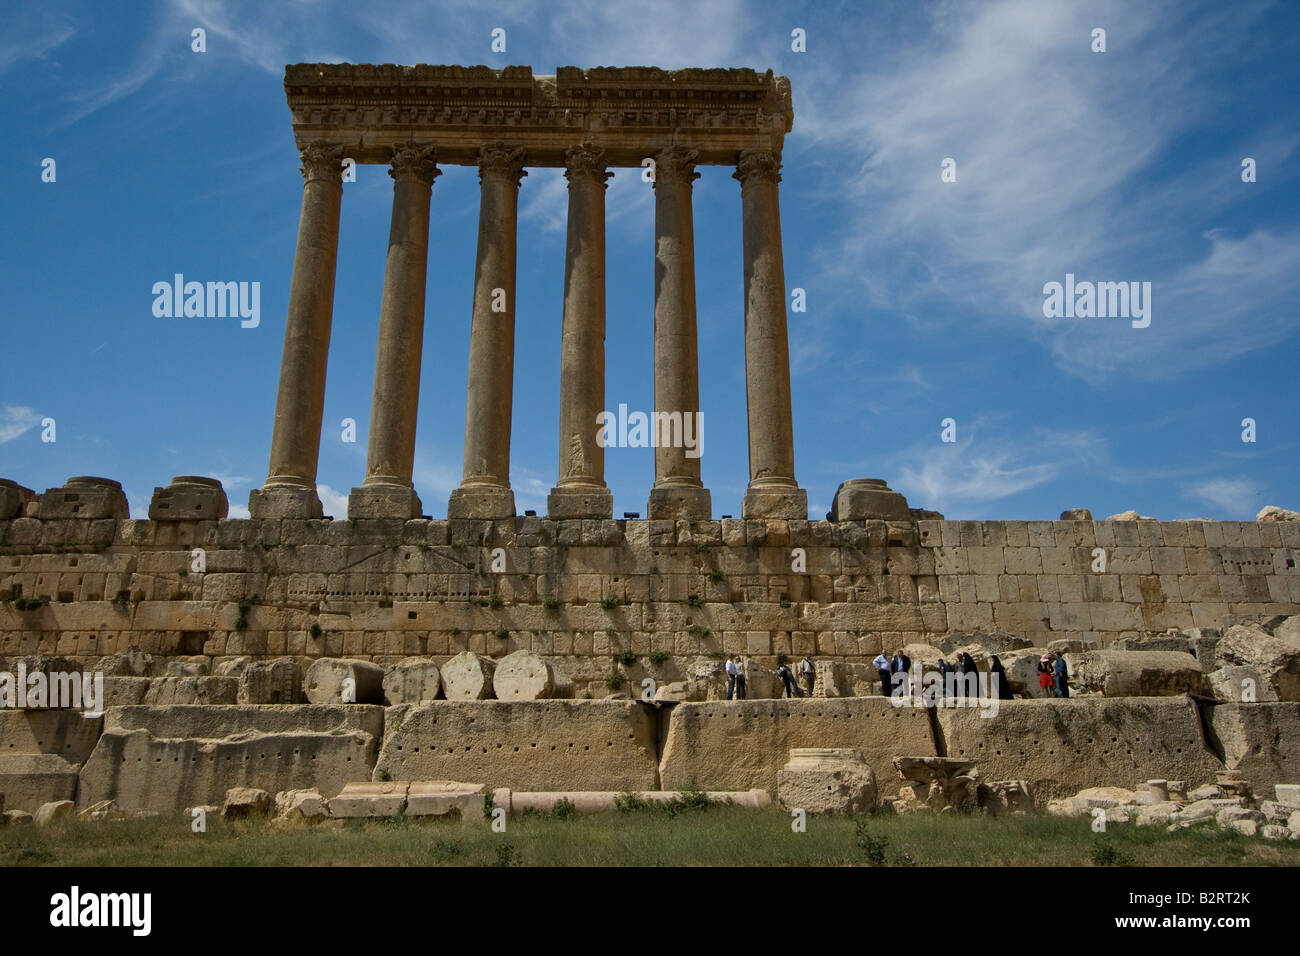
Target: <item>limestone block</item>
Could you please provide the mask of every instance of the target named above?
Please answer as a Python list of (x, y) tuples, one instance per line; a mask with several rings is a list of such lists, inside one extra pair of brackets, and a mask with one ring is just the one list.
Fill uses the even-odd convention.
[(861, 478), (844, 481), (837, 490), (828, 518), (831, 522), (882, 519), (887, 520), (910, 521), (911, 515), (906, 498), (901, 494), (890, 489), (883, 479)]
[(798, 748), (791, 750), (789, 762), (777, 773), (777, 799), (787, 809), (802, 809), (810, 813), (856, 813), (870, 810), (876, 803), (876, 785), (873, 772), (858, 750), (848, 748)]
[(227, 819), (241, 819), (257, 816), (265, 816), (271, 811), (273, 800), (270, 793), (263, 789), (244, 787), (235, 787), (227, 790), (222, 806), (222, 816)]
[(240, 680), (232, 677), (158, 677), (150, 680), (149, 687), (144, 696), (143, 704), (150, 705), (236, 704)]
[(1219, 667), (1241, 665), (1253, 667), (1268, 678), (1281, 701), (1300, 701), (1300, 646), (1294, 646), (1257, 626), (1237, 624), (1226, 629), (1215, 648), (1215, 660)]
[(1249, 782), (1257, 792), (1267, 792), (1277, 784), (1300, 780), (1300, 702), (1280, 702), (1276, 703), (1219, 703), (1207, 706), (1207, 734), (1210, 745), (1218, 752), (1223, 754), (1224, 766)]
[(1071, 691), (1086, 694), (1100, 694), (1107, 697), (1142, 697), (1173, 696), (1202, 692), (1202, 675), (1199, 663), (1188, 653), (1168, 651), (1123, 651), (1099, 650), (1065, 654)]
[(371, 706), (202, 705), (185, 707), (120, 707), (106, 712), (103, 733), (82, 769), (76, 791), (79, 806), (113, 798), (123, 810), (179, 813), (187, 807), (220, 803), (232, 787), (251, 787), (277, 793), (281, 790), (315, 788), (328, 798), (338, 793), (347, 781), (369, 780), (383, 729), (383, 709)]
[(152, 655), (143, 652), (139, 647), (131, 646), (122, 654), (109, 655), (101, 657), (94, 669), (101, 672), (108, 676), (148, 676), (152, 669)]
[(441, 673), (431, 658), (411, 657), (400, 661), (386, 671), (383, 681), (384, 700), (388, 706), (405, 703), (415, 703), (438, 698), (441, 685)]
[(1278, 803), (1291, 808), (1300, 808), (1300, 784), (1275, 784), (1275, 791), (1276, 800)]
[(36, 501), (35, 492), (9, 479), (0, 479), (0, 520), (8, 520), (23, 516), (27, 505)]
[(303, 681), (302, 668), (297, 660), (287, 657), (268, 661), (258, 661), (247, 664), (238, 677), (237, 702), (241, 704), (297, 704), (303, 701), (302, 685)]
[(656, 708), (631, 701), (446, 701), (391, 706), (386, 712), (386, 734), (374, 777), (398, 780), (481, 780), (486, 786), (544, 790), (639, 790), (656, 788)]
[(47, 826), (59, 820), (72, 818), (75, 813), (75, 803), (70, 800), (61, 800), (43, 804), (35, 813), (34, 822), (39, 827)]
[(104, 708), (118, 706), (142, 704), (153, 679), (147, 677), (127, 676), (105, 676), (104, 681)]
[(1284, 509), (1277, 506), (1269, 505), (1260, 510), (1257, 515), (1256, 521), (1259, 522), (1300, 521), (1300, 512)]
[(486, 789), (485, 785), (447, 781), (412, 781), (409, 787), (405, 812), (407, 816), (442, 816), (457, 815), (463, 820), (482, 818)]
[(1060, 515), (1060, 521), (1086, 521), (1090, 522), (1094, 519), (1089, 508), (1075, 508), (1063, 511)]
[(555, 696), (556, 682), (551, 666), (539, 656), (527, 650), (518, 650), (502, 658), (496, 665), (492, 678), (493, 695), (499, 700), (529, 700), (548, 699)]
[(365, 661), (331, 658), (320, 658), (311, 664), (306, 674), (304, 691), (308, 701), (315, 704), (336, 704), (340, 703), (379, 704), (383, 703), (383, 668)]
[(380, 782), (354, 782), (346, 784), (341, 792), (330, 800), (331, 817), (339, 818), (393, 817), (404, 812), (409, 786), (407, 782), (384, 781)]
[(878, 780), (895, 778), (892, 758), (899, 753), (936, 753), (928, 716), (923, 708), (894, 707), (887, 698), (867, 698), (764, 700), (678, 704), (672, 711), (660, 761), (661, 786), (671, 788), (693, 784), (704, 788), (744, 790), (758, 788), (773, 792), (786, 754), (799, 747), (858, 749)]
[(494, 661), (471, 651), (464, 651), (443, 664), (440, 670), (443, 690), (446, 699), (460, 701), (484, 700), (491, 697), (493, 692), (493, 678), (496, 665)]
[(275, 796), (275, 813), (278, 818), (315, 822), (330, 816), (328, 801), (314, 788), (279, 791)]
[(168, 658), (165, 662), (163, 676), (176, 677), (193, 677), (208, 676), (211, 671), (211, 659), (204, 656), (177, 656)]
[(149, 519), (155, 521), (174, 521), (221, 520), (227, 517), (229, 508), (227, 496), (219, 480), (200, 476), (176, 476), (167, 487), (154, 489), (148, 512)]
[(1206, 676), (1206, 683), (1210, 693), (1215, 699), (1223, 701), (1243, 702), (1274, 702), (1278, 700), (1278, 696), (1270, 681), (1255, 668), (1247, 666), (1229, 666), (1214, 671)]
[(983, 776), (998, 779), (1022, 779), (1028, 781), (1038, 802), (1066, 798), (1089, 786), (1130, 787), (1138, 780), (1179, 778), (1198, 784), (1210, 782), (1223, 763), (1206, 747), (1197, 707), (1189, 698), (1094, 698), (1000, 701), (996, 714), (971, 707), (943, 707), (934, 711), (949, 756), (978, 758)]
[(78, 781), (78, 765), (52, 753), (32, 753), (20, 754), (4, 752), (0, 754), (0, 792), (5, 794), (5, 806), (33, 813), (46, 803), (72, 799), (76, 796)]
[(89, 756), (102, 730), (103, 716), (87, 716), (80, 710), (22, 710), (0, 709), (0, 755), (51, 753), (79, 765)]
[(23, 810), (6, 810), (3, 814), (5, 825), (30, 825), (34, 823), (34, 819), (31, 813), (24, 811)]
[(1274, 628), (1272, 633), (1274, 637), (1300, 650), (1300, 615), (1291, 615), (1281, 622)]
[(129, 519), (129, 505), (119, 482), (110, 479), (84, 476), (70, 478), (61, 488), (49, 488), (40, 498), (39, 517), (42, 522), (63, 519)]

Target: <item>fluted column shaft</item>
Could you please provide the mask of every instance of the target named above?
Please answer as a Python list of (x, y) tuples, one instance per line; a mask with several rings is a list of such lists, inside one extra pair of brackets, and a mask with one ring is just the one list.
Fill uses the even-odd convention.
[(422, 506), (412, 484), (424, 320), (431, 186), (438, 174), (432, 147), (396, 146), (389, 174), (394, 178), (394, 197), (379, 328), (366, 474), (361, 490), (355, 488), (349, 502), (349, 517), (419, 517)]
[(807, 519), (806, 493), (797, 486), (794, 476), (793, 434), (785, 289), (779, 206), (780, 157), (767, 150), (743, 150), (734, 175), (741, 183), (743, 225), (746, 385), (751, 480), (741, 508), (744, 516)]
[(557, 485), (548, 498), (548, 514), (554, 518), (611, 518), (613, 500), (604, 482), (604, 450), (597, 441), (599, 414), (604, 410), (605, 366), (605, 184), (609, 176), (604, 152), (588, 144), (568, 149), (565, 160), (569, 195), (562, 341), (559, 470)]
[(250, 492), (249, 511), (256, 518), (301, 518), (322, 516), (321, 504), (315, 488), (322, 426), (325, 386), (332, 315), (342, 191), (342, 146), (310, 145), (300, 150), (304, 189), (290, 291), (267, 482), (264, 487)]
[[(698, 359), (692, 197), (697, 151), (675, 146), (655, 156), (655, 244), (654, 375), (655, 484), (650, 496), (647, 515), (650, 519), (711, 518), (711, 499), (701, 482), (702, 425), (699, 413)], [(688, 437), (694, 447), (687, 448)]]
[(448, 517), (503, 518), (515, 516), (515, 504), (509, 478), (513, 385), (517, 244), (517, 205), (520, 182), (523, 175), (523, 149), (497, 144), (480, 149), (479, 159), (481, 199), (468, 374), (464, 466), (462, 485), (451, 494)]

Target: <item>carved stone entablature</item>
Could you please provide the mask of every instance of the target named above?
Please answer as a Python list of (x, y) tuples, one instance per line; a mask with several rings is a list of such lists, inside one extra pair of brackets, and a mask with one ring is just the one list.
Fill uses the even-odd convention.
[(748, 69), (559, 68), (554, 76), (534, 76), (530, 67), (503, 68), (419, 65), (296, 64), (286, 67), (285, 87), (298, 145), (327, 140), (343, 144), (348, 156), (361, 163), (387, 163), (394, 146), (407, 141), (436, 146), (440, 163), (479, 165), (480, 148), (501, 141), (525, 150), (529, 166), (564, 166), (566, 149), (587, 142), (604, 149), (611, 167), (634, 167), (663, 150), (687, 142), (699, 151), (699, 164), (735, 165), (742, 150), (763, 149), (779, 153), (793, 122), (788, 79)]

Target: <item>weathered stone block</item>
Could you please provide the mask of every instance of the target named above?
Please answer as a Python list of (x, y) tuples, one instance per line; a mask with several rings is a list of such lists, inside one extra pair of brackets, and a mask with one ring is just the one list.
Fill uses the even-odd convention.
[(84, 476), (69, 478), (63, 487), (47, 489), (40, 497), (39, 518), (43, 521), (63, 519), (101, 519), (106, 518), (125, 519), (129, 517), (129, 505), (120, 483), (111, 479)]
[(876, 784), (873, 771), (856, 749), (795, 748), (790, 754), (790, 761), (777, 773), (777, 798), (786, 809), (801, 809), (811, 813), (860, 813), (874, 808), (876, 801)]
[(321, 658), (312, 663), (306, 674), (304, 691), (308, 701), (314, 704), (335, 704), (339, 703), (380, 704), (383, 700), (383, 668), (365, 661), (330, 658)]
[(151, 521), (210, 520), (221, 520), (227, 517), (229, 508), (227, 496), (219, 480), (200, 476), (176, 476), (166, 488), (155, 488), (149, 507), (149, 517)]

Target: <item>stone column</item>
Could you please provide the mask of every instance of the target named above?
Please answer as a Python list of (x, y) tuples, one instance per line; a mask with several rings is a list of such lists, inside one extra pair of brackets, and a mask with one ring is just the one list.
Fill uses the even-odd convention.
[(655, 448), (655, 483), (649, 497), (647, 516), (651, 519), (711, 519), (711, 495), (701, 484), (700, 455), (703, 449), (703, 423), (699, 408), (698, 365), (692, 199), (692, 182), (700, 176), (695, 170), (697, 151), (676, 146), (655, 155), (655, 206), (654, 413), (652, 432)]
[(779, 208), (780, 156), (768, 150), (750, 149), (741, 152), (734, 177), (740, 181), (742, 197), (745, 307), (745, 345), (750, 473), (750, 482), (742, 503), (742, 515), (747, 518), (808, 519), (806, 493), (795, 482), (785, 289)]
[(451, 493), (447, 517), (494, 519), (515, 517), (515, 502), (509, 479), (514, 351), (518, 191), (523, 175), (523, 150), (499, 143), (481, 148), (479, 158), (481, 196), (468, 377), (463, 484)]
[(349, 518), (419, 518), (423, 508), (412, 484), (424, 317), (431, 185), (440, 172), (435, 163), (433, 147), (410, 144), (395, 147), (390, 173), (395, 181), (392, 217), (380, 318), (366, 475), (361, 488), (354, 488), (349, 499)]
[(549, 518), (612, 518), (612, 496), (604, 482), (604, 448), (597, 442), (598, 416), (604, 409), (605, 260), (605, 222), (604, 197), (608, 172), (604, 151), (588, 144), (566, 151), (566, 172), (569, 194), (562, 343), (561, 394), (558, 482), (548, 497)]
[(333, 302), (342, 189), (342, 145), (312, 144), (300, 150), (305, 183), (289, 298), (268, 476), (264, 487), (250, 491), (249, 510), (253, 518), (307, 518), (323, 516), (316, 483)]

